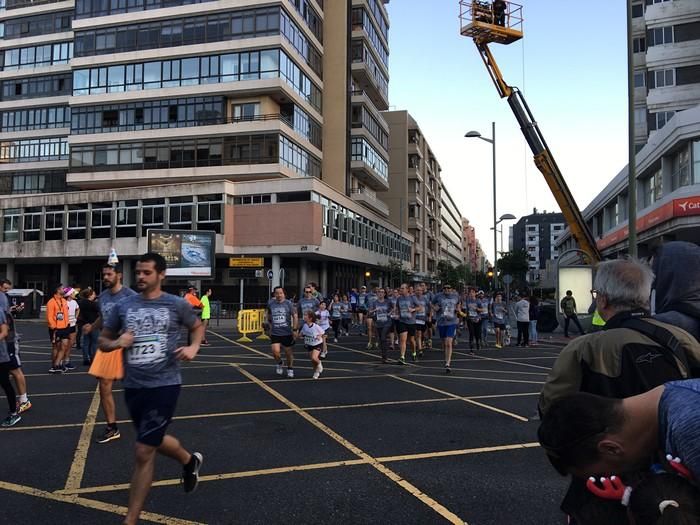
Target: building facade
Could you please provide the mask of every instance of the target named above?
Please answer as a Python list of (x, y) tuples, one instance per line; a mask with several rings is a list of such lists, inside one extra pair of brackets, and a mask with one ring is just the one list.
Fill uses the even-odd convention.
[[(700, 105), (694, 108), (680, 112), (660, 130), (652, 136), (636, 157), (637, 173), (637, 210), (638, 254), (643, 257), (651, 254), (658, 244), (672, 240), (683, 240), (700, 244)], [(628, 173), (625, 167), (582, 212), (599, 248), (605, 257), (615, 257), (628, 251)], [(560, 240), (560, 251), (576, 247), (572, 238), (567, 230)]]
[(440, 231), (441, 236), (440, 241), (440, 246), (441, 252), (440, 259), (449, 263), (455, 267), (466, 263), (467, 258), (463, 257), (462, 228), (462, 219), (460, 211), (448, 191), (444, 181), (441, 180), (440, 203), (441, 226)]
[(566, 225), (563, 215), (559, 213), (549, 213), (545, 212), (539, 213), (534, 209), (532, 214), (520, 218), (517, 223), (512, 226), (512, 250), (517, 251), (523, 250), (527, 251), (529, 270), (532, 274), (545, 269), (547, 260), (557, 260), (559, 252), (556, 243), (564, 232)]
[(663, 128), (673, 117), (676, 112), (688, 109), (700, 104), (700, 4), (695, 0), (646, 0), (632, 2), (632, 20), (635, 98), (635, 141), (639, 150), (655, 132)]
[[(272, 281), (298, 286), (312, 274), (326, 290), (359, 280), (366, 270), (394, 259), (410, 262), (410, 236), (397, 230), (387, 219), (388, 211), (371, 194), (388, 186), (387, 127), (378, 110), (388, 107), (388, 17), (384, 3), (377, 0), (282, 0), (274, 1), (160, 0), (123, 3), (88, 0), (36, 2), (10, 0), (0, 14), (4, 27), (0, 101), (1, 122), (0, 209), (3, 228), (0, 243), (0, 266), (21, 288), (36, 283), (93, 281), (112, 244), (126, 263), (143, 252), (148, 228), (204, 229), (216, 231), (217, 277), (224, 278), (227, 255), (258, 253), (273, 271)], [(276, 209), (294, 209), (296, 217), (288, 217), (300, 235), (291, 235)], [(261, 213), (249, 233), (239, 226), (250, 210)], [(297, 222), (299, 216), (318, 222)]]

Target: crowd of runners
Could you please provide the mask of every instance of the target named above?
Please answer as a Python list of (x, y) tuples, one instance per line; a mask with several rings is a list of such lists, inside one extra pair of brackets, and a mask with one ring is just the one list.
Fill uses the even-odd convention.
[[(493, 334), (493, 349), (510, 345), (509, 309), (502, 293), (487, 294), (475, 288), (469, 288), (461, 294), (446, 282), (438, 293), (424, 283), (403, 284), (398, 288), (366, 287), (353, 288), (347, 292), (336, 291), (326, 297), (319, 291), (316, 283), (311, 282), (304, 287), (302, 296), (299, 300), (288, 299), (283, 287), (276, 287), (268, 304), (265, 328), (269, 333), (277, 374), (294, 378), (294, 343), (301, 339), (312, 361), (314, 368), (313, 377), (318, 378), (323, 370), (322, 360), (328, 355), (328, 339), (336, 343), (344, 337), (355, 335), (367, 337), (367, 351), (377, 351), (383, 363), (390, 363), (390, 354), (394, 354), (397, 365), (406, 365), (407, 356), (414, 362), (423, 357), (425, 351), (432, 349), (435, 335), (440, 339), (445, 363), (445, 372), (450, 374), (453, 348), (461, 338), (467, 343), (469, 355), (489, 347), (489, 335)], [(530, 343), (528, 336), (519, 337), (517, 344), (524, 347), (536, 343), (537, 301), (521, 296), (514, 305), (519, 328), (523, 314), (528, 333), (535, 335)], [(282, 359), (283, 348), (287, 359)], [(525, 304), (525, 313), (520, 312)]]

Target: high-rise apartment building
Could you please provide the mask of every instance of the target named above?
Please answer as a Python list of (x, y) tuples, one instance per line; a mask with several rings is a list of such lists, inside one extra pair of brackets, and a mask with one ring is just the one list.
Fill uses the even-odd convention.
[(462, 255), (462, 219), (461, 214), (458, 208), (447, 189), (443, 181), (441, 179), (440, 204), (441, 225), (440, 234), (441, 232), (440, 246), (441, 250), (440, 259), (449, 263), (454, 266), (465, 264), (467, 259)]
[(647, 0), (632, 2), (632, 15), (635, 97), (635, 141), (640, 149), (652, 134), (661, 129), (679, 111), (685, 110), (700, 104), (700, 3), (696, 0)]
[[(44, 288), (53, 281), (93, 284), (112, 245), (127, 265), (146, 248), (146, 230), (155, 228), (216, 231), (217, 269), (212, 285), (235, 285), (239, 281), (228, 269), (229, 255), (265, 256), (265, 266), (274, 270), (273, 281), (298, 287), (308, 280), (318, 281), (324, 289), (354, 285), (365, 271), (399, 258), (410, 262), (410, 237), (391, 224), (375, 193), (388, 187), (387, 126), (378, 111), (388, 107), (388, 17), (384, 3), (377, 0), (239, 0), (102, 0), (48, 1), (6, 0), (0, 15), (4, 27), (0, 79), (0, 217), (0, 265), (19, 285)], [(265, 291), (267, 281), (251, 282)]]
[(517, 223), (512, 226), (513, 250), (518, 251), (523, 250), (527, 251), (529, 270), (535, 270), (545, 269), (547, 260), (556, 260), (559, 255), (556, 244), (566, 227), (565, 219), (561, 213), (550, 213), (544, 212), (538, 213), (536, 208), (532, 214), (520, 218)]

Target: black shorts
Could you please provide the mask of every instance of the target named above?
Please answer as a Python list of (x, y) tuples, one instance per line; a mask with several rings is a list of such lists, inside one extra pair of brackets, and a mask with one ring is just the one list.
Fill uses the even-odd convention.
[(22, 366), (18, 348), (14, 342), (7, 342), (7, 349), (10, 360), (8, 363), (8, 368), (11, 370), (19, 369)]
[(426, 321), (425, 325), (427, 329), (431, 329), (433, 326), (433, 321), (431, 320), (426, 320)]
[(416, 322), (415, 327), (416, 332), (420, 332), (423, 333), (428, 329), (427, 324), (421, 324), (417, 323)]
[(504, 330), (505, 328), (505, 323), (494, 322), (494, 326), (496, 330), (497, 329)]
[(293, 346), (295, 342), (293, 335), (286, 335), (282, 336), (274, 335), (269, 336), (271, 340), (271, 344), (280, 344), (284, 347), (288, 348)]
[(416, 325), (414, 324), (409, 324), (398, 321), (397, 324), (397, 331), (399, 334), (407, 332), (409, 336), (415, 336), (416, 330)]
[(305, 348), (308, 352), (317, 351), (321, 352), (323, 348), (323, 345), (321, 344), (319, 345), (313, 346), (305, 345)]
[(357, 312), (357, 304), (351, 304), (351, 310), (353, 313)]
[(358, 307), (357, 311), (362, 314), (367, 314), (367, 308), (365, 307)]
[(53, 329), (49, 328), (48, 330), (50, 341), (53, 343), (55, 339), (63, 340), (65, 339), (69, 339), (70, 334), (67, 327), (60, 329)]
[(75, 333), (76, 333), (76, 326), (69, 326), (67, 330), (69, 335)]
[(137, 442), (154, 447), (160, 446), (174, 414), (180, 391), (180, 384), (153, 388), (125, 388), (125, 400), (137, 434)]

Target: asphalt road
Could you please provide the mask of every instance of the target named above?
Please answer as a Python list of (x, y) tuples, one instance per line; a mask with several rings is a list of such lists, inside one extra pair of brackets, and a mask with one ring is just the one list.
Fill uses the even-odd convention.
[[(451, 375), (445, 376), (440, 350), (428, 351), (421, 361), (404, 366), (381, 363), (376, 353), (365, 350), (366, 340), (355, 336), (330, 345), (321, 380), (311, 380), (311, 367), (301, 345), (296, 345), (296, 379), (281, 379), (276, 375), (266, 342), (235, 343), (236, 335), (222, 323), (195, 361), (183, 367), (184, 386), (171, 432), (190, 450), (200, 450), (205, 456), (201, 483), (196, 492), (185, 496), (179, 483), (180, 467), (168, 458), (157, 459), (154, 486), (147, 501), (143, 522), (176, 524), (383, 523), (419, 524), (442, 523), (546, 525), (564, 523), (558, 508), (566, 484), (548, 464), (536, 442), (537, 423), (526, 420), (535, 412), (537, 393), (564, 342), (546, 337), (536, 348), (485, 349), (468, 357), (464, 343), (458, 344)], [(43, 323), (20, 322), (24, 368), (33, 407), (15, 428), (0, 431), (0, 446), (3, 450), (0, 482), (3, 522), (17, 524), (118, 524), (127, 504), (134, 438), (120, 389), (115, 395), (122, 439), (101, 446), (94, 441), (104, 428), (95, 382), (84, 367), (64, 375), (49, 375), (49, 345)], [(73, 363), (82, 363), (78, 351)]]

